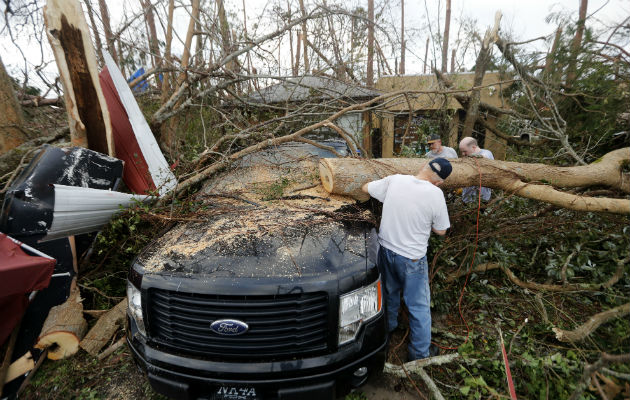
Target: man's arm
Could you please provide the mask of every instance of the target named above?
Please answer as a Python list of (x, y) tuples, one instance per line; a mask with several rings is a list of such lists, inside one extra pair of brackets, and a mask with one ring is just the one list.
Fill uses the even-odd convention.
[(438, 230), (434, 228), (432, 228), (432, 231), (436, 234), (442, 236), (444, 236), (446, 234), (446, 230)]

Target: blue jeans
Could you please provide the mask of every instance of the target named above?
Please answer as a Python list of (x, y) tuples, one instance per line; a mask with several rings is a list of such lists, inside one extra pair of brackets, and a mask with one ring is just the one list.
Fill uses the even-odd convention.
[(387, 318), (390, 332), (398, 326), (397, 318), (400, 305), (400, 291), (402, 290), (405, 303), (409, 311), (409, 319), (411, 335), (408, 349), (410, 360), (428, 357), (431, 337), (430, 291), (428, 277), (428, 266), (426, 256), (417, 260), (409, 259), (381, 246), (378, 254), (379, 266), (384, 277), (386, 308)]

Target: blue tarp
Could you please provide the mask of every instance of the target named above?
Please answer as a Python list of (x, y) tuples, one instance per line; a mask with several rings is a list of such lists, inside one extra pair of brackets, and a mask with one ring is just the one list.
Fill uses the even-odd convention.
[[(149, 85), (146, 79), (144, 79), (136, 85), (132, 90), (134, 91), (132, 92), (142, 93), (148, 90), (149, 89)], [(127, 82), (131, 82), (137, 78), (145, 74), (145, 70), (144, 67), (141, 67), (133, 73), (128, 79)]]

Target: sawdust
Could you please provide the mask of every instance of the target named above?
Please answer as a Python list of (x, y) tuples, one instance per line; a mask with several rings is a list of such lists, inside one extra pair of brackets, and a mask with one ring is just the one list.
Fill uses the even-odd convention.
[[(203, 188), (198, 195), (208, 206), (206, 211), (196, 217), (206, 222), (194, 222), (180, 223), (159, 239), (141, 260), (146, 270), (152, 272), (160, 271), (170, 259), (190, 259), (209, 248), (215, 254), (233, 254), (254, 241), (263, 241), (275, 237), (302, 233), (306, 230), (319, 230), (321, 234), (341, 228), (334, 216), (339, 208), (356, 203), (352, 199), (330, 194), (324, 190), (319, 181), (317, 163), (319, 159), (291, 148), (272, 151), (265, 154), (258, 154), (243, 160), (238, 165), (216, 177)], [(281, 260), (287, 260), (291, 253), (287, 248), (279, 247), (276, 256)], [(370, 219), (369, 212), (363, 211), (359, 218)], [(269, 194), (273, 190), (277, 197), (269, 201)]]

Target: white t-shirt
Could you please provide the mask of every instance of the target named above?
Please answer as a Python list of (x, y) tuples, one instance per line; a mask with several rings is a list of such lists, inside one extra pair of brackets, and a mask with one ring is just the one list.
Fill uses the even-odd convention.
[(420, 180), (413, 176), (396, 174), (368, 183), (368, 191), (370, 195), (383, 203), (383, 209), (379, 235), (379, 241), (381, 245), (405, 257), (412, 259), (419, 259), (426, 255), (431, 229), (444, 230), (450, 227), (450, 223), (447, 208), (442, 190), (428, 181)]
[(442, 151), (439, 153), (435, 153), (431, 151), (428, 151), (425, 155), (426, 157), (431, 158), (435, 158), (440, 157), (448, 159), (457, 159), (458, 157), (456, 152), (453, 148), (446, 146), (442, 146)]

